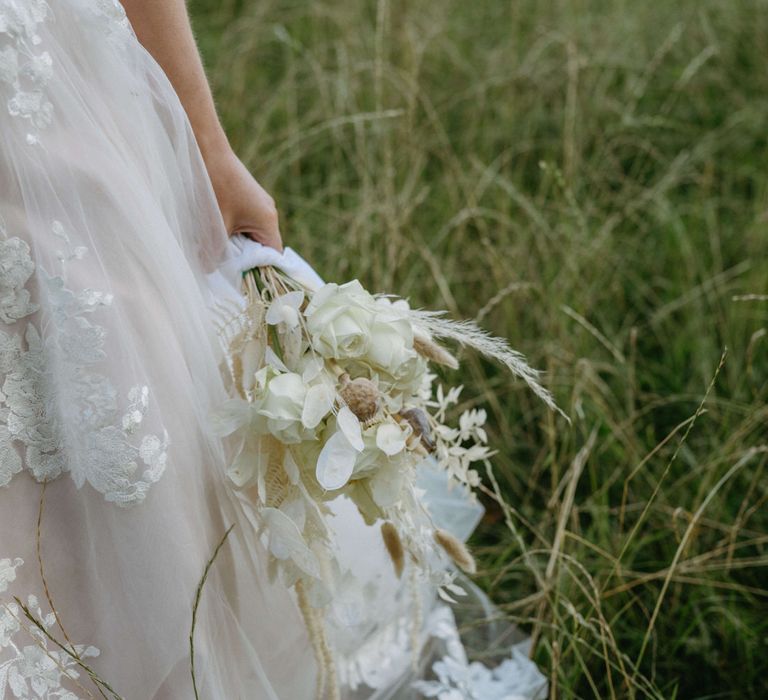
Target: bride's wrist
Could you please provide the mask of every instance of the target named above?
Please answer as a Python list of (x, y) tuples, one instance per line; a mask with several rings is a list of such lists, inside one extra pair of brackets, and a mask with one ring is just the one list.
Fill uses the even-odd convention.
[(201, 147), (201, 151), (209, 177), (216, 190), (228, 180), (232, 177), (238, 166), (239, 160), (237, 156), (227, 142), (223, 144), (212, 145), (205, 149)]
[(217, 125), (216, 128), (208, 129), (195, 130), (195, 135), (197, 143), (206, 166), (209, 171), (217, 169), (222, 167), (234, 157), (234, 152), (233, 152), (226, 135), (222, 128)]

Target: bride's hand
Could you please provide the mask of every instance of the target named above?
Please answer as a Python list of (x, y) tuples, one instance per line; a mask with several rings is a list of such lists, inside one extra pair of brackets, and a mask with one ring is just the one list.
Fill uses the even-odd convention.
[(230, 235), (240, 233), (256, 241), (282, 252), (283, 246), (279, 228), (278, 215), (274, 200), (255, 179), (237, 157), (230, 152), (212, 162), (207, 162), (207, 167), (227, 230)]

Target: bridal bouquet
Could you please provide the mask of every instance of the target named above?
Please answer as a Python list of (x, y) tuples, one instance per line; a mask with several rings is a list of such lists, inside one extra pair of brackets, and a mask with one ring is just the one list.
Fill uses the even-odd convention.
[(549, 393), (537, 382), (537, 374), (505, 341), (492, 337), (471, 322), (447, 320), (443, 313), (412, 309), (404, 299), (369, 293), (358, 281), (309, 285), (272, 266), (252, 268), (243, 274), (245, 305), (226, 314), (220, 328), (234, 396), (214, 415), (219, 434), (234, 436), (238, 451), (228, 475), (244, 499), (253, 505), (270, 554), (270, 574), (295, 587), (312, 636), (321, 638), (316, 644), (319, 662), (327, 661), (318, 610), (332, 602), (335, 584), (341, 574), (334, 552), (333, 535), (328, 524), (329, 502), (344, 495), (354, 503), (368, 526), (378, 526), (398, 577), (408, 565), (431, 580), (444, 596), (461, 592), (452, 582), (448, 559), (467, 572), (474, 572), (474, 559), (461, 540), (434, 526), (417, 485), (418, 466), (430, 455), (450, 481), (472, 490), (481, 483), (475, 465), (486, 463), (491, 454), (484, 428), (485, 411), (465, 411), (454, 426), (448, 423), (448, 412), (458, 401), (461, 387), (444, 388), (431, 369), (438, 365), (455, 370), (459, 363), (440, 341), (472, 347), (504, 364), (550, 406), (556, 408)]

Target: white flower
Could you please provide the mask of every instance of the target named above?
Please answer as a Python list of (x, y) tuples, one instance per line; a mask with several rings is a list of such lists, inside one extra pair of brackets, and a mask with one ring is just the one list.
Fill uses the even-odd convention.
[(304, 300), (304, 293), (301, 291), (293, 291), (275, 298), (271, 303), (267, 311), (265, 319), (267, 324), (273, 325), (282, 324), (288, 329), (296, 328), (299, 324), (300, 316), (300, 308)]
[(305, 310), (308, 330), (314, 349), (326, 357), (338, 359), (351, 358), (359, 358), (365, 355), (369, 347), (369, 329), (375, 306), (375, 300), (362, 286), (357, 279), (343, 285), (332, 283), (324, 285), (314, 296)]
[(335, 395), (321, 376), (312, 386), (303, 380), (302, 375), (291, 372), (281, 372), (271, 365), (267, 365), (256, 372), (253, 401), (249, 402), (242, 399), (231, 399), (223, 403), (212, 415), (213, 427), (216, 433), (223, 436), (231, 434), (241, 429), (252, 430), (261, 435), (270, 434), (285, 444), (295, 444), (316, 439), (315, 429), (332, 409)]
[(407, 303), (402, 300), (393, 303), (387, 298), (375, 298), (356, 280), (343, 285), (327, 284), (317, 292), (305, 310), (308, 332), (314, 349), (325, 357), (350, 361), (350, 373), (379, 375), (397, 391), (412, 395), (419, 392), (428, 363), (414, 350), (414, 330), (408, 315)]
[(428, 363), (414, 350), (414, 339), (413, 328), (410, 321), (399, 308), (393, 305), (386, 299), (377, 299), (377, 312), (372, 319), (369, 331), (369, 348), (365, 359), (371, 366), (384, 373), (392, 382), (395, 388), (410, 394), (416, 394), (421, 387)]
[(268, 432), (286, 443), (297, 443), (314, 437), (313, 433), (301, 422), (308, 388), (299, 374), (293, 373), (285, 373), (274, 375), (270, 368), (264, 368), (257, 373), (257, 384), (262, 388), (258, 401), (257, 414), (267, 420), (261, 423)]

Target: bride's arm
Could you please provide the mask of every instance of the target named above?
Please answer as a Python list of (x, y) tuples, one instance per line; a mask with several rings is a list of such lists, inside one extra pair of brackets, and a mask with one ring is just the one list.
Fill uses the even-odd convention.
[(174, 87), (187, 113), (209, 173), (227, 229), (231, 234), (239, 232), (278, 249), (282, 248), (277, 212), (273, 199), (253, 178), (233, 152), (216, 113), (213, 99), (192, 32), (184, 0), (121, 0), (139, 40), (164, 70)]

